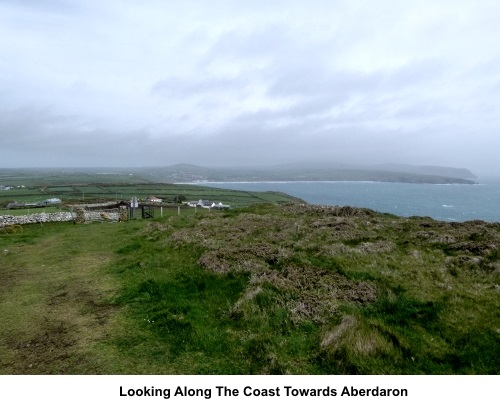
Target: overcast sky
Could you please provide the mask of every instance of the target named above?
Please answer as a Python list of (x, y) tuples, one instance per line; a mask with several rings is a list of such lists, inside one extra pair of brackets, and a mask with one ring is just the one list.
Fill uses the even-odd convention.
[(254, 0), (250, 1), (136, 0), (0, 0), (0, 167), (47, 166), (127, 166), (166, 165), (183, 162), (206, 165), (263, 164), (318, 160), (343, 162), (433, 164), (468, 168), (477, 172), (500, 172), (500, 51), (500, 2), (496, 0), (345, 0)]

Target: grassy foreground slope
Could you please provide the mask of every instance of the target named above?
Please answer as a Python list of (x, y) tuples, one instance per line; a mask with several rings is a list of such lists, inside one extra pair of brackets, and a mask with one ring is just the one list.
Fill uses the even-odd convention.
[(500, 224), (477, 221), (462, 223), (445, 223), (426, 218), (402, 218), (349, 207), (263, 204), (229, 211), (174, 215), (151, 221), (141, 220), (119, 223), (30, 225), (0, 234), (0, 369), (3, 374), (260, 374), (280, 373), (301, 374), (420, 374), (497, 374), (500, 370)]

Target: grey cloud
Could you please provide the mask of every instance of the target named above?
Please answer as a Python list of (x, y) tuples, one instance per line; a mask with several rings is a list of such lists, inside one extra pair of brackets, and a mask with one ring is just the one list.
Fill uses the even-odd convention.
[(402, 102), (394, 113), (394, 117), (402, 119), (411, 118), (409, 119), (433, 118), (440, 116), (448, 115), (457, 113), (450, 106), (440, 101), (430, 99), (423, 100), (409, 104)]
[(18, 165), (14, 163), (17, 159), (21, 159), (28, 166), (50, 165), (50, 161), (58, 154), (58, 161), (65, 161), (68, 166), (78, 162), (79, 165), (92, 165), (97, 161), (101, 161), (104, 165), (106, 160), (110, 158), (110, 152), (129, 149), (130, 145), (137, 144), (144, 137), (143, 133), (133, 132), (126, 134), (112, 133), (108, 130), (90, 127), (79, 117), (54, 114), (50, 108), (39, 109), (35, 108), (27, 108), (13, 111), (1, 111), (0, 116), (0, 130), (1, 138), (0, 162)]
[[(353, 97), (360, 96), (355, 107), (348, 110), (341, 109), (337, 121), (356, 121), (361, 124), (364, 120), (371, 120), (392, 114), (391, 103), (398, 103), (398, 115), (403, 116), (405, 111), (417, 110), (418, 106), (423, 108), (423, 114), (427, 114), (432, 111), (436, 112), (439, 103), (431, 100), (427, 102), (416, 100), (402, 99), (397, 92), (408, 87), (414, 87), (428, 80), (434, 80), (441, 75), (439, 69), (433, 70), (430, 63), (428, 72), (405, 67), (388, 73), (384, 72), (377, 74), (367, 74), (359, 72), (335, 71), (327, 72), (317, 69), (289, 71), (278, 78), (268, 90), (269, 96), (287, 96), (296, 98), (287, 106), (278, 110), (265, 109), (253, 114), (245, 114), (238, 118), (244, 120), (261, 119), (270, 121), (287, 117), (291, 119), (298, 119), (320, 115), (336, 107), (341, 107)], [(382, 101), (377, 99), (382, 93), (387, 99)], [(403, 80), (406, 76), (412, 80)], [(439, 110), (444, 111), (441, 104)]]
[(343, 99), (354, 93), (363, 93), (370, 94), (377, 91), (396, 91), (403, 88), (417, 86), (430, 81), (435, 82), (444, 76), (444, 65), (438, 61), (418, 61), (395, 69), (368, 73), (360, 71), (328, 69), (316, 65), (312, 61), (310, 66), (303, 66), (298, 69), (291, 69), (280, 75), (270, 87), (268, 92), (272, 95), (311, 95), (340, 94)]
[[(299, 122), (284, 126), (270, 126), (257, 120), (231, 123), (210, 136), (204, 136), (194, 133), (165, 134), (159, 137), (144, 129), (125, 132), (114, 132), (100, 128), (76, 128), (68, 123), (67, 117), (57, 117), (46, 111), (39, 111), (35, 120), (22, 124), (24, 115), (20, 113), (8, 121), (2, 117), (0, 129), (9, 131), (13, 136), (7, 139), (3, 136), (0, 157), (2, 165), (19, 166), (17, 159), (21, 158), (24, 166), (54, 166), (54, 154), (60, 155), (57, 161), (59, 166), (130, 166), (163, 165), (188, 161), (193, 163), (209, 165), (267, 164), (306, 160), (335, 161), (347, 163), (381, 163), (389, 161), (419, 164), (432, 164), (438, 161), (445, 165), (458, 161), (469, 164), (475, 163), (476, 167), (487, 167), (493, 164), (496, 152), (487, 149), (496, 142), (493, 138), (472, 136), (460, 128), (453, 128), (453, 134), (444, 136), (438, 128), (429, 127), (420, 131), (404, 132), (379, 128), (366, 128), (354, 122), (331, 128), (322, 127), (319, 122)], [(477, 165), (477, 155), (482, 151), (482, 165)]]
[(153, 84), (152, 89), (152, 93), (156, 95), (182, 97), (188, 97), (215, 92), (220, 92), (233, 91), (234, 89), (244, 85), (241, 80), (226, 78), (210, 78), (202, 79), (198, 78), (194, 79), (190, 79), (173, 77), (171, 78), (163, 79)]
[(244, 32), (233, 30), (223, 33), (207, 53), (205, 61), (209, 61), (213, 59), (240, 58), (247, 59), (261, 58), (265, 57), (275, 59), (285, 54), (290, 53), (295, 47), (293, 38), (287, 34), (287, 27), (277, 24), (273, 24), (258, 28), (250, 32)]
[[(0, 2), (0, 36), (11, 39), (0, 44), (0, 165), (65, 164), (72, 165), (169, 164), (183, 161), (202, 164), (271, 163), (317, 158), (362, 161), (404, 161), (417, 164), (475, 165), (500, 170), (494, 151), (498, 150), (500, 55), (493, 39), (500, 30), (492, 17), (500, 8), (493, 1), (482, 7), (460, 0), (440, 7), (430, 0), (411, 4), (393, 0), (374, 3), (326, 0), (265, 2), (197, 1), (113, 1), (101, 2), (25, 1)], [(453, 16), (447, 16), (447, 6), (453, 6)]]
[(76, 1), (69, 2), (64, 0), (46, 0), (42, 1), (34, 0), (11, 0), (8, 2), (10, 7), (20, 7), (30, 11), (37, 10), (35, 11), (47, 12), (57, 14), (68, 14), (73, 13), (82, 9), (82, 5), (80, 2)]
[(387, 72), (384, 81), (384, 85), (390, 89), (412, 86), (416, 86), (431, 82), (434, 83), (446, 78), (447, 69), (446, 65), (442, 60), (436, 59), (429, 59), (425, 60), (415, 60), (399, 68)]

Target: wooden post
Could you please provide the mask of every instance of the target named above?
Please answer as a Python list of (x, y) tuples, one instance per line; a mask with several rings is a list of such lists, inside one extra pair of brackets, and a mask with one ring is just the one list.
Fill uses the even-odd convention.
[(85, 222), (85, 213), (84, 209), (79, 207), (79, 208), (76, 209), (76, 216), (75, 223), (78, 224), (84, 224)]
[(126, 207), (124, 206), (120, 206), (119, 213), (119, 221), (122, 222), (126, 222), (128, 219), (128, 211)]
[(178, 216), (180, 216), (180, 206), (178, 206)]

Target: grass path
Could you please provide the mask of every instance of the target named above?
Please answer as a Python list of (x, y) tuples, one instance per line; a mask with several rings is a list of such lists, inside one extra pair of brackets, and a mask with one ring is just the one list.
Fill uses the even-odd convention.
[(34, 226), (23, 234), (1, 236), (10, 239), (7, 247), (1, 246), (6, 240), (0, 239), (0, 324), (0, 370), (2, 374), (42, 374), (91, 373), (102, 369), (101, 358), (88, 359), (93, 345), (109, 332), (115, 310), (109, 299), (116, 291), (116, 281), (105, 272), (106, 267), (115, 256), (114, 252), (122, 243), (116, 236), (117, 228), (123, 224), (93, 224), (85, 225), (87, 232), (82, 232), (82, 227), (55, 223), (38, 228)]

